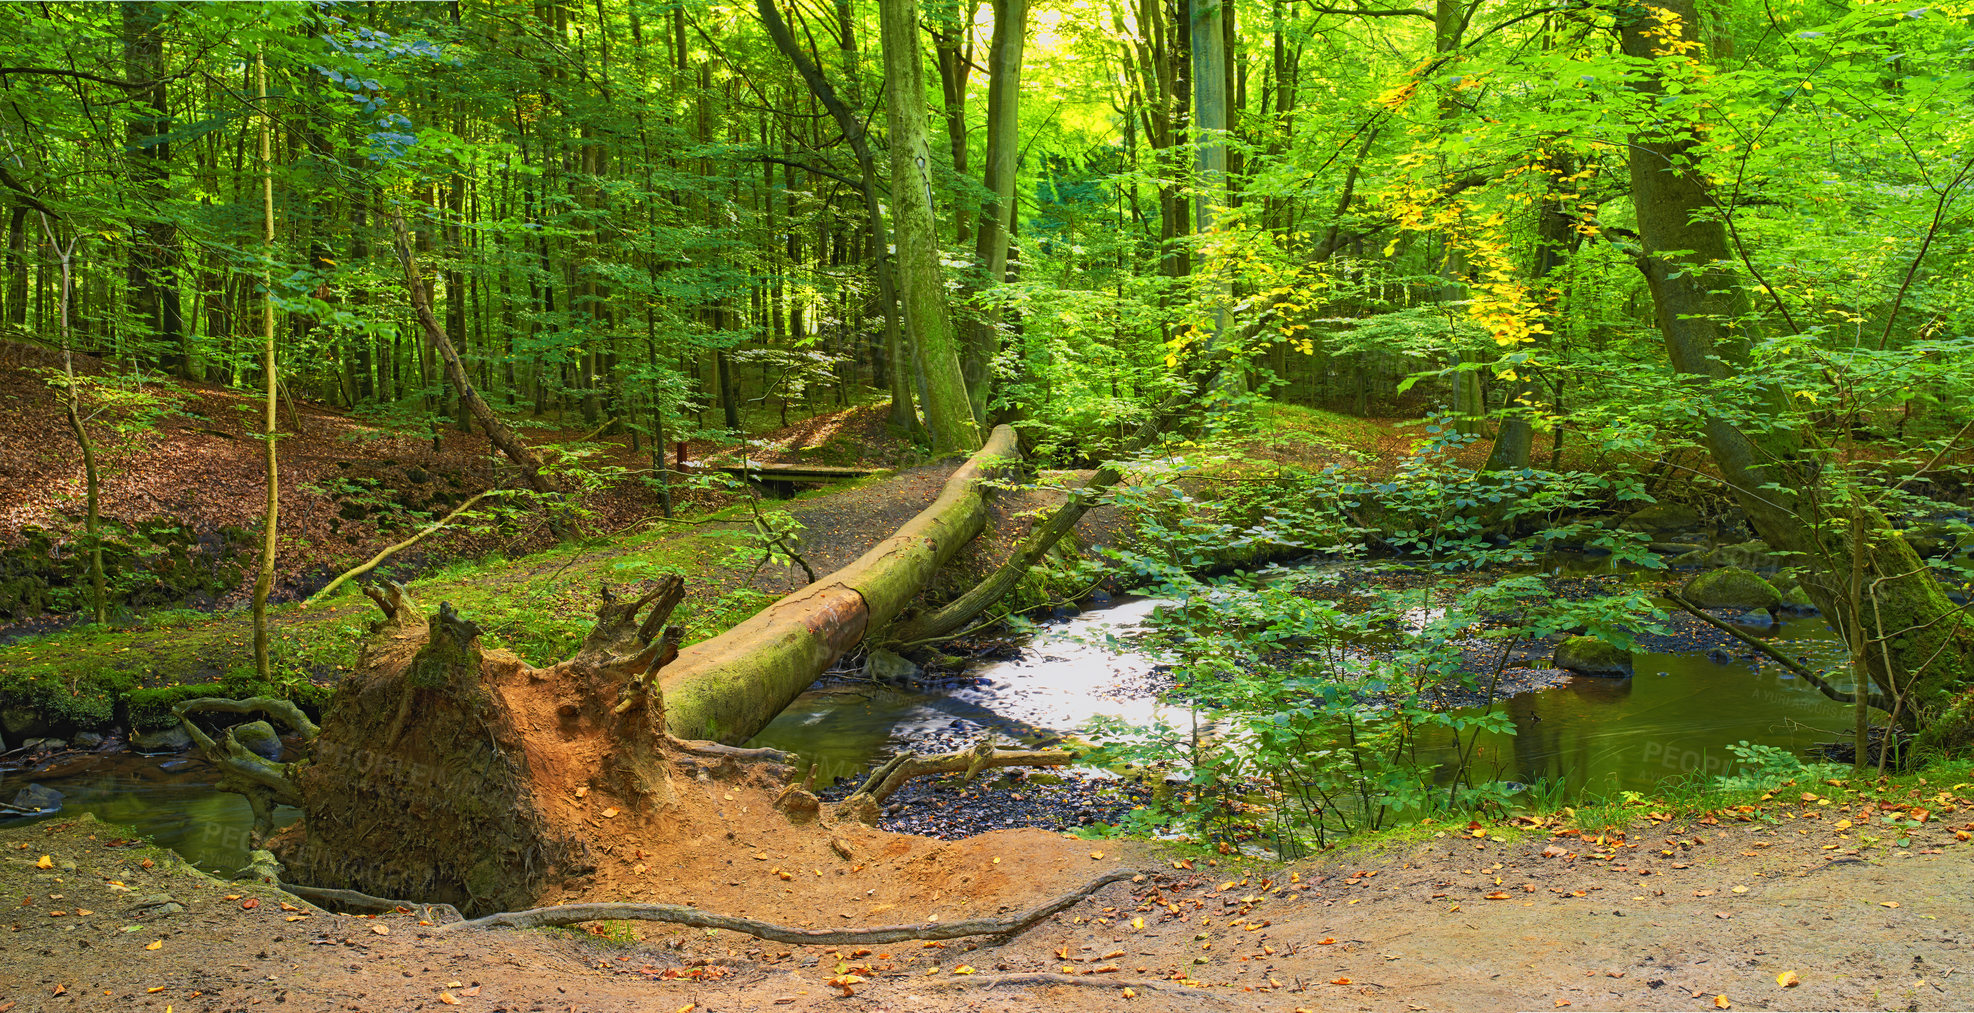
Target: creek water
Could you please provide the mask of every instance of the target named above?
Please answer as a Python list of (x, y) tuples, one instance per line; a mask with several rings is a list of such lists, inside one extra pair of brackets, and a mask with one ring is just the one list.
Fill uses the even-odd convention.
[[(1570, 795), (1649, 789), (1671, 778), (1723, 774), (1736, 763), (1725, 747), (1742, 740), (1803, 753), (1815, 742), (1844, 738), (1853, 714), (1773, 663), (1754, 664), (1737, 645), (1727, 663), (1710, 660), (1705, 651), (1635, 654), (1635, 676), (1625, 681), (1575, 677), (1556, 687), (1522, 693), (1494, 704), (1511, 718), (1515, 734), (1482, 734), (1472, 747), (1474, 779), (1561, 785)], [(1042, 627), (1011, 659), (982, 661), (945, 688), (904, 689), (825, 681), (804, 694), (748, 744), (790, 750), (818, 766), (822, 782), (857, 776), (901, 747), (925, 752), (962, 748), (986, 731), (1033, 744), (1068, 736), (1100, 714), (1140, 725), (1162, 720), (1184, 729), (1193, 718), (1187, 708), (1158, 700), (1155, 664), (1129, 643), (1159, 601), (1127, 600)], [(245, 864), (250, 814), (243, 798), (212, 789), (213, 771), (199, 760), (112, 753), (68, 758), (54, 768), (7, 771), (0, 801), (32, 781), (65, 793), (64, 813), (87, 811), (172, 847), (201, 868), (228, 874)], [(1806, 656), (1818, 668), (1842, 656), (1835, 634), (1819, 618), (1790, 618), (1768, 636), (1789, 654)], [(1451, 740), (1421, 742), (1422, 760), (1453, 758)]]

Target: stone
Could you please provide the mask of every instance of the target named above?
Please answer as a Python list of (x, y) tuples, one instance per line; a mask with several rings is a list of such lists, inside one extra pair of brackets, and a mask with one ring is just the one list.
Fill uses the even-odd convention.
[(90, 731), (77, 732), (73, 737), (72, 743), (76, 748), (87, 749), (96, 749), (104, 743), (105, 738), (102, 734)]
[(1694, 543), (1670, 541), (1653, 541), (1648, 546), (1648, 551), (1658, 555), (1677, 557), (1681, 559), (1698, 556), (1702, 557), (1706, 556), (1706, 546)]
[(1711, 555), (1716, 565), (1752, 570), (1776, 570), (1782, 568), (1783, 560), (1762, 540), (1751, 540), (1738, 543), (1719, 546)]
[(1706, 541), (1711, 527), (1695, 508), (1685, 504), (1662, 502), (1646, 506), (1626, 517), (1619, 525), (1620, 529), (1641, 532), (1650, 536), (1653, 541), (1672, 542)]
[(69, 744), (66, 740), (56, 737), (51, 737), (40, 740), (35, 747), (41, 751), (53, 752), (67, 749)]
[(1760, 630), (1767, 630), (1779, 625), (1774, 615), (1766, 611), (1752, 610), (1730, 618), (1729, 622), (1733, 624)]
[(1759, 576), (1745, 569), (1728, 567), (1695, 576), (1682, 591), (1682, 595), (1700, 608), (1775, 611), (1782, 603), (1782, 597), (1775, 587)]
[(50, 812), (57, 811), (61, 808), (64, 796), (60, 791), (35, 783), (30, 784), (16, 792), (10, 804), (15, 808), (29, 811)]
[(879, 649), (873, 651), (867, 656), (863, 671), (865, 677), (874, 681), (901, 685), (908, 683), (920, 674), (919, 666), (890, 650)]
[(133, 733), (130, 740), (131, 747), (138, 752), (155, 753), (173, 753), (182, 752), (190, 748), (192, 744), (190, 737), (182, 727), (174, 725), (165, 728), (147, 731), (138, 731)]
[(19, 706), (0, 708), (0, 734), (11, 740), (16, 740), (45, 735), (51, 729), (44, 717), (37, 711), (31, 708)]
[(1781, 610), (1797, 616), (1816, 616), (1820, 611), (1808, 594), (1799, 584), (1784, 591)]
[(282, 753), (283, 745), (279, 736), (270, 723), (264, 720), (258, 720), (235, 726), (232, 730), (233, 736), (241, 746), (258, 755), (270, 760), (279, 760)]
[(1617, 647), (1595, 637), (1577, 636), (1565, 641), (1556, 648), (1553, 658), (1554, 667), (1580, 674), (1603, 678), (1630, 678), (1633, 673), (1633, 658), (1631, 652)]
[(184, 906), (167, 894), (154, 894), (140, 898), (130, 906), (140, 917), (161, 917), (176, 914), (185, 910)]

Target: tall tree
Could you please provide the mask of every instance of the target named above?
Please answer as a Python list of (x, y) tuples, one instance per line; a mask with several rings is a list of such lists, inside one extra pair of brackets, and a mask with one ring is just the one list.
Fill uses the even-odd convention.
[(880, 22), (886, 78), (887, 120), (889, 129), (892, 203), (897, 213), (900, 293), (923, 387), (925, 417), (936, 454), (969, 453), (981, 447), (981, 433), (969, 400), (948, 309), (934, 209), (934, 176), (928, 141), (927, 117), (916, 0), (880, 0)]
[[(1018, 208), (1015, 196), (1020, 154), (1020, 87), (1029, 9), (1028, 0), (994, 0), (994, 28), (990, 45), (987, 130), (983, 184), (988, 193), (980, 212), (975, 247), (976, 289), (985, 290), (1001, 284), (1006, 274), (1010, 229)], [(991, 365), (999, 350), (999, 313), (995, 308), (982, 308), (974, 319), (963, 354), (963, 369), (975, 416), (985, 420), (992, 391)]]
[(1804, 589), (1823, 612), (1837, 620), (1855, 658), (1862, 659), (1886, 706), (1899, 710), (1899, 721), (1920, 732), (1922, 749), (1963, 748), (1974, 738), (1974, 628), (1898, 531), (1830, 466), (1831, 455), (1813, 431), (1797, 426), (1746, 421), (1791, 418), (1785, 394), (1771, 383), (1747, 381), (1751, 340), (1757, 324), (1718, 200), (1699, 162), (1708, 124), (1698, 118), (1704, 108), (1669, 93), (1668, 79), (1684, 82), (1702, 70), (1700, 24), (1694, 0), (1654, 0), (1626, 9), (1620, 21), (1623, 50), (1652, 68), (1642, 80), (1644, 126), (1630, 138), (1628, 160), (1641, 252), (1636, 261), (1648, 284), (1669, 359), (1703, 400), (1719, 405), (1703, 422), (1704, 439), (1720, 473), (1763, 541), (1805, 563)]
[(178, 284), (178, 248), (169, 199), (170, 132), (171, 128), (161, 26), (166, 5), (152, 0), (123, 0), (121, 4), (124, 66), (130, 85), (131, 111), (127, 114), (125, 154), (133, 193), (137, 199), (135, 235), (128, 267), (131, 317), (145, 337), (153, 339), (164, 352), (158, 361), (168, 370), (191, 379)]

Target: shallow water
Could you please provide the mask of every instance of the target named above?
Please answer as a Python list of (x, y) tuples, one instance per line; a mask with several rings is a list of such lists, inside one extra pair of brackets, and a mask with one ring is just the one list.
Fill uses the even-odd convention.
[[(1702, 653), (1660, 654), (1639, 652), (1632, 680), (1573, 678), (1560, 687), (1524, 693), (1497, 703), (1514, 721), (1518, 734), (1483, 735), (1474, 747), (1474, 779), (1561, 783), (1571, 795), (1649, 789), (1671, 778), (1727, 773), (1737, 761), (1724, 747), (1741, 740), (1803, 752), (1814, 742), (1844, 738), (1854, 714), (1772, 663), (1715, 663)], [(1156, 700), (1153, 662), (1130, 649), (1128, 639), (1160, 601), (1137, 598), (1046, 626), (1011, 660), (982, 663), (970, 671), (973, 682), (945, 689), (911, 690), (836, 684), (810, 690), (749, 744), (791, 750), (818, 766), (822, 782), (858, 776), (899, 748), (936, 752), (964, 747), (990, 728), (1007, 740), (1036, 744), (1074, 734), (1093, 716), (1104, 715), (1143, 725), (1160, 719), (1183, 729), (1193, 720), (1191, 710)], [(90, 812), (106, 822), (128, 825), (205, 869), (228, 875), (245, 864), (251, 813), (242, 797), (212, 790), (212, 769), (197, 759), (109, 754), (67, 760), (55, 769), (9, 771), (0, 784), (1, 801), (32, 780), (65, 793), (65, 813)], [(1772, 638), (1793, 655), (1809, 655), (1815, 668), (1842, 654), (1834, 634), (1819, 618), (1787, 619)], [(1422, 759), (1451, 759), (1454, 745), (1446, 741), (1422, 743)]]
[[(16, 791), (34, 782), (64, 793), (61, 812), (54, 819), (88, 812), (107, 823), (128, 826), (162, 846), (168, 847), (202, 870), (228, 877), (246, 865), (252, 814), (244, 797), (214, 789), (214, 768), (200, 760), (184, 757), (110, 753), (71, 757), (50, 768), (8, 771), (0, 781), (0, 799), (11, 800)], [(277, 823), (284, 824), (299, 816), (298, 809), (277, 808)]]

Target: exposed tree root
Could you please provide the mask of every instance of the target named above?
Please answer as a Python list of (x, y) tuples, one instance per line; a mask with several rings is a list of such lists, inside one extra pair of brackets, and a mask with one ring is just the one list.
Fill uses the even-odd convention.
[(172, 707), (175, 714), (183, 720), (186, 714), (195, 711), (206, 711), (242, 714), (259, 713), (280, 721), (308, 740), (313, 740), (319, 733), (319, 727), (293, 702), (285, 699), (265, 697), (253, 697), (241, 699), (213, 698), (199, 698), (182, 701)]
[(1088, 974), (1082, 975), (1041, 972), (1018, 972), (999, 974), (978, 974), (962, 977), (948, 977), (915, 983), (914, 988), (961, 989), (985, 989), (1019, 987), (1087, 987), (1116, 990), (1184, 992), (1223, 1002), (1227, 997), (1216, 995), (1202, 988), (1169, 982), (1123, 979), (1105, 974)]
[(1075, 762), (1078, 754), (1067, 750), (998, 750), (989, 740), (982, 740), (969, 750), (933, 756), (921, 756), (907, 752), (897, 754), (873, 772), (860, 787), (838, 805), (838, 813), (875, 826), (883, 802), (911, 779), (930, 774), (963, 773), (969, 782), (985, 769), (1014, 766), (1062, 766)]
[(453, 905), (444, 903), (433, 904), (376, 897), (359, 891), (304, 886), (278, 881), (276, 887), (310, 903), (329, 910), (382, 913), (401, 910), (419, 913), (423, 919), (438, 924), (462, 921), (463, 917)]
[(910, 940), (937, 940), (976, 936), (1010, 937), (1078, 903), (1108, 885), (1141, 874), (1129, 869), (1107, 872), (1079, 888), (1018, 915), (1003, 919), (972, 919), (949, 923), (932, 922), (865, 929), (825, 930), (783, 926), (751, 918), (719, 915), (686, 906), (663, 904), (597, 903), (561, 905), (501, 913), (439, 927), (441, 932), (463, 929), (558, 927), (603, 920), (653, 921), (732, 931), (775, 942), (821, 945), (854, 945), (879, 944)]

